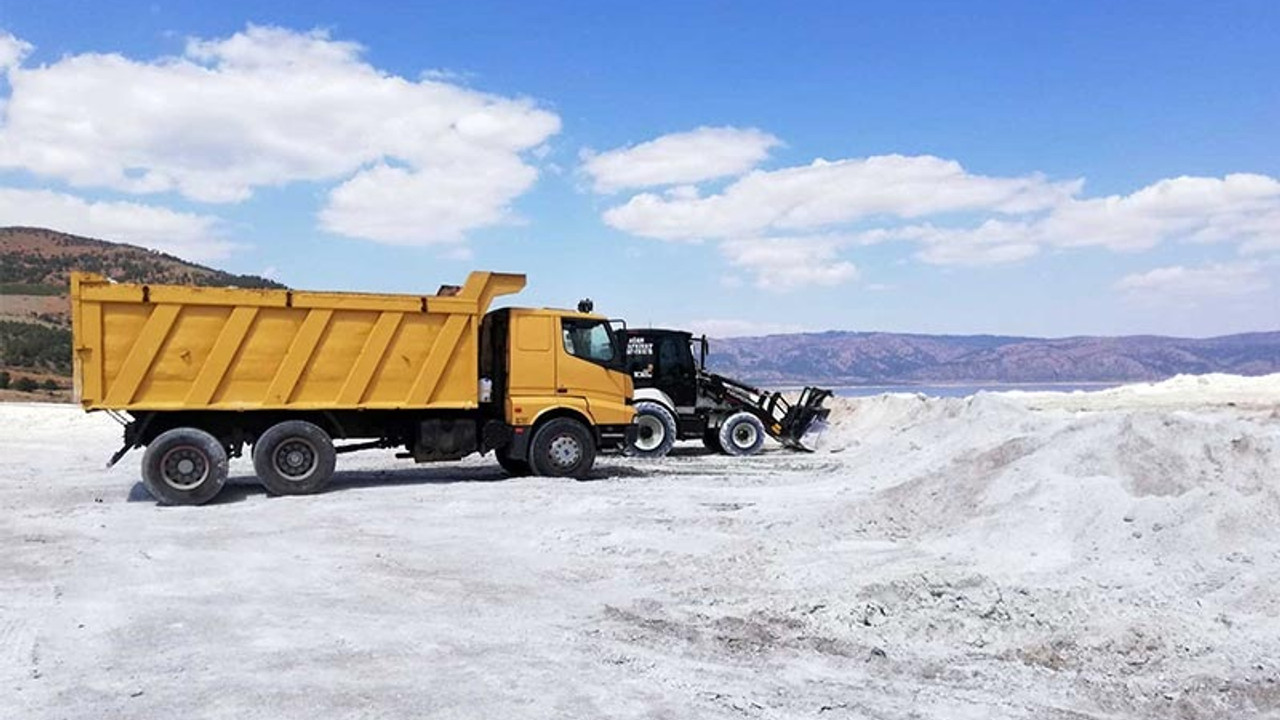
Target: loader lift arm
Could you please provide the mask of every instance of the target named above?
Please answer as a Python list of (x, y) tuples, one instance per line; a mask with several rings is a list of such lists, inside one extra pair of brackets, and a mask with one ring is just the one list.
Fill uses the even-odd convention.
[(802, 443), (804, 436), (817, 424), (825, 422), (830, 412), (829, 408), (823, 407), (825, 400), (833, 395), (832, 391), (810, 386), (804, 387), (794, 404), (787, 400), (782, 391), (765, 391), (736, 380), (700, 368), (700, 376), (703, 380), (708, 394), (728, 405), (754, 414), (761, 420), (768, 434), (789, 449), (807, 452), (813, 451)]

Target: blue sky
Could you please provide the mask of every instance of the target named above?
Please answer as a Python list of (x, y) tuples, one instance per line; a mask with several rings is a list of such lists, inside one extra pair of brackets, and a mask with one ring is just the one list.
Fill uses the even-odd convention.
[(480, 268), (529, 273), (521, 304), (570, 306), (582, 295), (633, 323), (684, 326), (724, 335), (824, 329), (1051, 335), (1155, 333), (1200, 336), (1280, 327), (1280, 2), (570, 3), (473, 2), (406, 8), (390, 3), (0, 2), (0, 224), (34, 224), (156, 247), (230, 270), (270, 274), (295, 287), (421, 292)]

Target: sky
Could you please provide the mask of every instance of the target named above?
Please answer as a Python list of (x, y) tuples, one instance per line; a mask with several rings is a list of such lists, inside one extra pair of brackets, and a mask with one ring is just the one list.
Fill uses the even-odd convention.
[(295, 288), (425, 293), (478, 269), (527, 273), (528, 285), (512, 304), (569, 307), (590, 296), (598, 311), (634, 325), (688, 328), (718, 336), (833, 330), (1050, 336), (1141, 334), (1204, 336), (1280, 328), (1280, 2), (707, 2), (238, 2), (0, 2), (0, 225), (35, 225), (153, 248), (230, 271), (268, 275)]

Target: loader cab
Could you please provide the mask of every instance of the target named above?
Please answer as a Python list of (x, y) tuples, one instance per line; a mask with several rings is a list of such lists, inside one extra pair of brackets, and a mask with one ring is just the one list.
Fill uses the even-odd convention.
[[(705, 358), (705, 338), (694, 338), (690, 332), (650, 329), (632, 329), (626, 331), (627, 367), (633, 378), (636, 388), (659, 388), (669, 396), (676, 407), (692, 407), (696, 405), (698, 390), (698, 373)], [(695, 359), (693, 349), (694, 343), (698, 343), (700, 360)]]

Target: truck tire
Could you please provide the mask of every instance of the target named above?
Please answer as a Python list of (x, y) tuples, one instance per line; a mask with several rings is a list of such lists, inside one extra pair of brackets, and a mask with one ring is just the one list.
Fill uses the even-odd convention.
[(531, 469), (529, 464), (526, 460), (511, 458), (505, 454), (505, 448), (500, 448), (495, 453), (498, 463), (510, 476), (517, 477), (527, 476), (531, 474)]
[(628, 446), (626, 451), (629, 456), (648, 459), (658, 459), (667, 455), (675, 443), (678, 432), (676, 421), (671, 412), (660, 403), (649, 401), (642, 401), (635, 404), (636, 417), (635, 422), (638, 427), (636, 440)]
[(765, 429), (762, 422), (754, 415), (748, 412), (742, 411), (728, 417), (720, 427), (718, 438), (725, 453), (736, 456), (752, 455), (759, 451), (763, 445), (765, 434)]
[(543, 476), (572, 477), (585, 480), (593, 465), (595, 456), (595, 444), (590, 430), (579, 421), (563, 417), (550, 420), (536, 431), (531, 444), (529, 461), (533, 474)]
[(214, 498), (223, 487), (228, 475), (228, 458), (226, 448), (212, 434), (196, 428), (180, 427), (166, 431), (154, 439), (147, 447), (142, 460), (142, 472), (143, 484), (151, 495), (162, 505), (200, 505)]
[(292, 419), (273, 425), (260, 436), (254, 445), (253, 463), (259, 479), (268, 492), (274, 495), (295, 495), (315, 493), (323, 489), (332, 477), (336, 461), (336, 453), (330, 436), (321, 428), (309, 422)]

